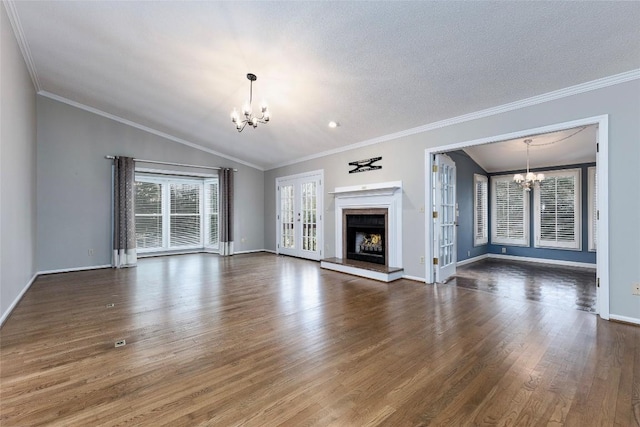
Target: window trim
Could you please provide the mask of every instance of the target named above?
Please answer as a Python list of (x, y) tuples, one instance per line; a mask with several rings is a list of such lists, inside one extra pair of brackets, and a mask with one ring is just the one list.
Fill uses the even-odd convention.
[(497, 229), (497, 198), (496, 183), (499, 182), (509, 182), (517, 185), (513, 180), (513, 175), (495, 175), (490, 177), (491, 191), (491, 244), (498, 245), (518, 246), (525, 247), (530, 247), (530, 213), (528, 192), (522, 189), (523, 207), (523, 239), (509, 238), (501, 238), (496, 235)]
[[(488, 208), (489, 199), (488, 195), (489, 191), (489, 181), (487, 176), (479, 174), (474, 174), (473, 197), (473, 229), (474, 247), (488, 245), (488, 214), (489, 206)], [(483, 209), (482, 212), (478, 212), (478, 185), (483, 184), (485, 185), (485, 190), (483, 196), (484, 202), (482, 205)], [(478, 219), (480, 215), (484, 217), (482, 233), (479, 238), (477, 227)]]
[(574, 232), (575, 240), (572, 242), (565, 242), (541, 241), (540, 235), (541, 231), (540, 202), (541, 193), (538, 185), (534, 189), (534, 247), (544, 249), (556, 249), (582, 251), (582, 203), (581, 180), (582, 172), (581, 168), (573, 168), (571, 169), (562, 169), (550, 171), (544, 171), (545, 179), (552, 177), (560, 177), (573, 176), (575, 179), (574, 220)]
[[(154, 183), (161, 184), (162, 202), (161, 210), (162, 222), (162, 246), (151, 248), (136, 248), (139, 254), (183, 251), (200, 250), (219, 250), (219, 241), (213, 245), (208, 245), (206, 232), (209, 226), (205, 208), (206, 204), (205, 200), (206, 194), (205, 186), (209, 183), (214, 182), (218, 183), (218, 177), (210, 175), (204, 176), (186, 176), (171, 173), (170, 176), (155, 174), (145, 170), (136, 170), (134, 181)], [(199, 199), (200, 205), (200, 243), (196, 245), (170, 246), (171, 207), (170, 192), (170, 187), (172, 183), (198, 184), (200, 190), (200, 195)], [(219, 207), (219, 185), (217, 185), (218, 195), (218, 209)]]

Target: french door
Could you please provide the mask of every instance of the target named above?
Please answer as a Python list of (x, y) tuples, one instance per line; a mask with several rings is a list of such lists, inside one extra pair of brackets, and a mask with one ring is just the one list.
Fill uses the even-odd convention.
[(279, 254), (294, 256), (314, 260), (320, 260), (322, 253), (322, 209), (323, 193), (322, 189), (323, 171), (315, 171), (306, 174), (277, 178), (276, 184), (277, 252)]
[(456, 220), (456, 167), (454, 162), (449, 156), (442, 154), (436, 154), (435, 159), (436, 170), (434, 172), (434, 181), (435, 185), (433, 190), (434, 204), (434, 254), (438, 254), (434, 260), (435, 278), (436, 282), (444, 282), (456, 273), (457, 251)]

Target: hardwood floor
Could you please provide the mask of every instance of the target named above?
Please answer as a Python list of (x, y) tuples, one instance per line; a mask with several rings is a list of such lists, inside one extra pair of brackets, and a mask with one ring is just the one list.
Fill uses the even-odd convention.
[[(505, 425), (640, 426), (640, 327), (600, 320), (595, 315), (448, 285), (433, 286), (406, 280), (386, 284), (318, 268), (318, 263), (268, 254), (237, 255), (229, 258), (200, 254), (141, 260), (137, 269), (100, 270), (40, 276), (0, 331), (0, 425), (5, 426), (59, 425), (64, 426), (122, 425), (219, 426), (348, 426)], [(125, 338), (127, 346), (115, 348), (114, 342)]]
[(470, 289), (493, 293), (508, 298), (534, 301), (567, 309), (575, 309), (595, 313), (597, 300), (596, 287), (596, 275), (595, 270), (580, 268), (495, 259), (485, 259), (458, 268), (455, 276), (451, 284)]

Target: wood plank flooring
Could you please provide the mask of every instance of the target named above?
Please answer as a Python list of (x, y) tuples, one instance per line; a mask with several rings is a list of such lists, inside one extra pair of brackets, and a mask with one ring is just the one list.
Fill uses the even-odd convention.
[(596, 279), (595, 270), (581, 268), (496, 259), (485, 259), (458, 268), (456, 274), (450, 283), (461, 287), (488, 292), (508, 298), (515, 299), (524, 299), (567, 309), (575, 309), (595, 313), (597, 300)]
[[(51, 275), (38, 278), (0, 331), (0, 426), (113, 426), (117, 425), (180, 426), (448, 426), (495, 425), (640, 426), (640, 327), (600, 320), (595, 315), (448, 285), (431, 285), (405, 280), (386, 284), (318, 268), (319, 263), (269, 254), (247, 254), (225, 258), (204, 254), (142, 259), (137, 268), (120, 270), (109, 269)], [(115, 340), (126, 339), (127, 346), (114, 348)]]

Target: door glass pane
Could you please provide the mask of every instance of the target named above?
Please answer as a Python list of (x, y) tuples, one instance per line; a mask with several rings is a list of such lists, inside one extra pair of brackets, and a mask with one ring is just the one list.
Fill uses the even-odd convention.
[(316, 181), (302, 183), (302, 235), (303, 239), (302, 244), (302, 249), (309, 251), (317, 251), (317, 232), (316, 209)]
[(281, 204), (280, 208), (281, 222), (281, 247), (286, 248), (294, 248), (295, 237), (294, 228), (295, 219), (294, 218), (294, 185), (282, 185), (280, 188), (280, 198)]
[(445, 266), (451, 264), (453, 260), (455, 216), (455, 189), (454, 185), (455, 181), (455, 169), (444, 163), (441, 167), (441, 208), (442, 218), (440, 224), (441, 228), (440, 233), (440, 265)]

